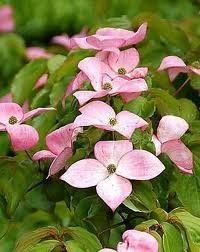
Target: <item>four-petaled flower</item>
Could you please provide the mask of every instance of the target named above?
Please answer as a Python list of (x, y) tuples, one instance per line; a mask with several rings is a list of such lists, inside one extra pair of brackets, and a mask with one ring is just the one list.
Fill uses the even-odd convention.
[(74, 123), (77, 127), (80, 126), (95, 126), (95, 127), (111, 131), (116, 131), (127, 138), (130, 139), (133, 133), (136, 128), (140, 128), (145, 129), (148, 125), (148, 123), (140, 117), (135, 114), (128, 111), (122, 111), (117, 114), (115, 112), (112, 107), (105, 103), (101, 101), (93, 101), (80, 108), (81, 115), (77, 116), (74, 122)]
[(24, 124), (23, 123), (33, 117), (44, 112), (46, 112), (52, 110), (56, 110), (53, 108), (38, 108), (33, 110), (26, 113), (25, 114), (23, 110), (18, 104), (14, 103), (0, 103), (0, 131), (7, 131), (10, 137), (12, 145), (15, 151), (20, 151), (29, 149), (36, 145), (38, 141), (39, 137), (37, 132), (32, 126)]
[(130, 48), (122, 51), (116, 48), (115, 50), (112, 49), (108, 50), (104, 50), (97, 53), (96, 56), (98, 58), (104, 62), (107, 63), (110, 68), (113, 72), (113, 75), (124, 77), (126, 77), (129, 79), (138, 78), (142, 78), (146, 77), (148, 71), (148, 67), (137, 67), (139, 63), (139, 55), (138, 51), (134, 48)]
[(154, 142), (156, 149), (156, 155), (159, 155), (160, 153), (164, 153), (168, 155), (171, 160), (175, 163), (178, 168), (186, 173), (193, 173), (193, 158), (192, 153), (184, 144), (180, 139), (188, 129), (189, 127), (188, 123), (183, 119), (179, 117), (170, 115), (169, 115), (162, 117), (162, 118), (159, 123), (157, 130), (157, 136), (153, 135), (152, 140)]
[(147, 23), (143, 23), (138, 29), (137, 32), (135, 32), (123, 29), (109, 28), (101, 28), (97, 30), (95, 35), (93, 35), (81, 38), (74, 38), (75, 43), (81, 48), (84, 49), (91, 49), (100, 50), (108, 48), (118, 48), (131, 45), (136, 44), (142, 41), (145, 37), (147, 29)]
[(71, 156), (73, 152), (73, 143), (76, 139), (76, 135), (77, 136), (79, 132), (83, 132), (81, 128), (75, 128), (73, 124), (72, 123), (67, 125), (66, 125), (52, 132), (46, 136), (46, 144), (48, 148), (48, 150), (43, 150), (38, 152), (33, 155), (33, 160), (52, 159), (53, 159), (53, 161), (49, 169), (49, 173), (48, 176), (50, 176), (56, 174), (59, 170), (63, 168), (66, 162)]
[(170, 80), (172, 81), (176, 78), (179, 73), (190, 73), (190, 72), (195, 74), (200, 75), (200, 64), (199, 62), (195, 62), (191, 65), (186, 65), (182, 59), (176, 56), (166, 56), (162, 61), (158, 69), (158, 71), (167, 70), (169, 77)]
[(120, 141), (101, 141), (96, 144), (94, 148), (95, 159), (88, 158), (88, 159), (81, 160), (71, 165), (65, 173), (61, 177), (62, 180), (75, 187), (80, 188), (86, 188), (96, 186), (97, 193), (110, 208), (114, 211), (132, 192), (132, 185), (129, 179), (134, 180), (146, 180), (151, 179), (159, 175), (165, 168), (158, 158), (148, 151), (142, 150), (133, 150), (132, 143), (127, 140), (122, 140)]
[(150, 234), (148, 233), (135, 230), (128, 230), (124, 232), (122, 237), (123, 241), (118, 243), (117, 248), (117, 250), (109, 249), (106, 248), (99, 251), (100, 252), (158, 252), (158, 243), (156, 239)]

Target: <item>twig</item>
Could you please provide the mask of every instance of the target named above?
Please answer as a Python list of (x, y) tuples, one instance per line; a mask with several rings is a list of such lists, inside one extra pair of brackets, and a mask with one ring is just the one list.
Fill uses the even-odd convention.
[(43, 184), (48, 180), (46, 178), (41, 181), (30, 187), (26, 192), (27, 193), (39, 186)]
[(174, 94), (175, 97), (182, 89), (183, 89), (190, 79), (189, 76), (182, 85), (178, 88)]
[(29, 154), (27, 150), (25, 150), (25, 152), (28, 157), (32, 162), (33, 160), (30, 154)]

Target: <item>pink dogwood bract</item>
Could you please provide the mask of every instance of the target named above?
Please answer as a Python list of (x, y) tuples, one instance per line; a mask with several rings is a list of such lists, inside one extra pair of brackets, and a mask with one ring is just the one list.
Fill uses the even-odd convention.
[(117, 250), (110, 249), (104, 248), (106, 249), (102, 249), (98, 252), (158, 252), (158, 243), (156, 239), (150, 234), (148, 233), (135, 230), (128, 230), (124, 232), (122, 237), (123, 241), (118, 243), (117, 248)]
[(119, 48), (121, 47), (133, 45), (138, 43), (142, 41), (145, 37), (147, 29), (147, 23), (144, 23), (138, 28), (137, 32), (135, 32), (123, 29), (115, 28), (101, 28), (96, 31), (96, 34), (89, 36), (81, 38), (74, 38), (75, 42), (79, 47), (79, 48), (86, 49), (91, 49), (100, 50), (108, 48)]
[(42, 87), (47, 83), (48, 79), (48, 74), (43, 74), (37, 81), (35, 84), (34, 89), (37, 89)]
[(39, 139), (38, 133), (37, 132), (32, 126), (24, 124), (23, 123), (31, 118), (44, 112), (54, 110), (54, 108), (38, 108), (33, 110), (26, 113), (25, 114), (23, 110), (18, 104), (14, 103), (0, 103), (0, 131), (7, 131), (10, 137), (11, 142), (14, 150), (17, 151), (21, 151), (29, 149), (36, 145)]
[(53, 161), (50, 167), (49, 172), (49, 176), (56, 174), (58, 171), (64, 167), (66, 161), (72, 156), (73, 150), (72, 151), (73, 145), (74, 140), (75, 141), (76, 137), (81, 130), (81, 128), (75, 128), (73, 124), (72, 123), (67, 125), (66, 125), (52, 132), (46, 136), (46, 144), (48, 148), (48, 150), (43, 150), (38, 152), (33, 155), (33, 160), (53, 159)]
[(81, 38), (86, 36), (86, 30), (84, 27), (81, 32), (71, 37), (70, 37), (66, 34), (56, 36), (52, 38), (52, 43), (60, 45), (64, 47), (68, 50), (73, 50), (78, 48), (78, 46), (75, 41), (74, 39), (77, 38)]
[(133, 150), (132, 143), (127, 140), (122, 140), (120, 141), (101, 141), (96, 144), (94, 148), (94, 152), (96, 159), (92, 159), (90, 158), (81, 160), (71, 165), (65, 173), (61, 177), (62, 180), (75, 187), (82, 188), (86, 188), (96, 186), (97, 193), (110, 208), (114, 211), (132, 192), (132, 185), (129, 179), (133, 180), (147, 180), (158, 176), (165, 168), (158, 158), (148, 151), (142, 150)]
[(53, 55), (46, 50), (46, 49), (39, 47), (30, 47), (26, 49), (26, 56), (28, 59), (29, 60), (34, 60), (40, 58), (44, 58), (48, 59), (52, 57)]
[(14, 31), (15, 28), (15, 24), (13, 16), (13, 10), (11, 6), (9, 5), (3, 5), (1, 6), (0, 7), (0, 32), (10, 32)]
[(95, 126), (95, 127), (111, 131), (116, 131), (127, 138), (130, 139), (133, 133), (136, 128), (140, 128), (145, 129), (148, 125), (148, 123), (140, 117), (135, 114), (128, 111), (122, 111), (117, 114), (115, 112), (112, 107), (105, 103), (101, 101), (93, 101), (80, 108), (79, 110), (82, 114), (76, 117), (74, 123), (77, 127), (80, 126)]
[(178, 74), (182, 72), (183, 73), (188, 73), (190, 72), (195, 74), (200, 75), (200, 65), (198, 68), (192, 65), (186, 65), (182, 59), (176, 56), (168, 56), (164, 58), (163, 59), (158, 69), (158, 71), (167, 70), (170, 80), (172, 81), (176, 78)]
[(188, 123), (183, 119), (179, 117), (170, 115), (169, 115), (162, 117), (162, 118), (159, 123), (157, 130), (157, 133), (156, 137), (155, 134), (152, 139), (155, 145), (156, 149), (156, 155), (159, 155), (160, 153), (164, 153), (168, 155), (170, 159), (174, 162), (179, 169), (186, 173), (193, 173), (193, 157), (192, 153), (184, 144), (180, 139), (188, 129), (189, 127)]

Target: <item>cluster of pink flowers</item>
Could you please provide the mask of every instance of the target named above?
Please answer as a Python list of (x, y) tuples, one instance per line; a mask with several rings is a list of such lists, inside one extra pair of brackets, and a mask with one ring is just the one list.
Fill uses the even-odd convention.
[[(76, 97), (80, 105), (79, 113), (74, 122), (57, 129), (46, 136), (46, 144), (48, 149), (37, 152), (33, 156), (33, 160), (51, 159), (51, 163), (48, 176), (52, 176), (58, 172), (65, 166), (66, 162), (73, 154), (73, 143), (76, 139), (77, 135), (83, 131), (83, 127), (93, 126), (107, 131), (119, 133), (124, 140), (118, 140), (100, 141), (95, 144), (93, 157), (80, 160), (72, 164), (60, 178), (73, 187), (81, 188), (96, 187), (96, 193), (114, 212), (132, 192), (132, 184), (130, 180), (148, 180), (156, 177), (166, 168), (157, 157), (160, 153), (165, 153), (180, 170), (187, 173), (192, 173), (193, 165), (193, 159), (191, 151), (187, 148), (181, 140), (182, 135), (188, 130), (189, 126), (184, 119), (171, 115), (164, 116), (160, 121), (157, 129), (157, 133), (152, 136), (152, 141), (155, 145), (156, 151), (155, 155), (145, 150), (134, 149), (131, 140), (132, 135), (137, 128), (145, 131), (149, 123), (137, 115), (125, 110), (116, 114), (110, 103), (110, 98), (119, 95), (125, 103), (133, 100), (149, 89), (145, 79), (149, 68), (139, 66), (139, 53), (135, 48), (129, 47), (141, 42), (145, 37), (148, 23), (143, 23), (136, 32), (121, 29), (109, 28), (98, 29), (94, 35), (88, 36), (84, 32), (71, 38), (58, 36), (54, 38), (52, 42), (61, 44), (71, 51), (77, 48), (98, 50), (94, 57), (88, 57), (80, 61), (78, 65), (79, 71), (67, 87), (63, 99), (63, 105), (67, 97), (72, 94)], [(11, 102), (0, 103), (0, 130), (8, 132), (14, 150), (19, 151), (26, 150), (36, 145), (38, 141), (38, 133), (33, 127), (23, 123), (32, 117), (46, 111), (52, 110), (54, 108), (41, 108), (25, 113), (19, 105)], [(133, 230), (127, 230), (123, 236), (123, 241), (117, 245), (117, 252), (142, 251), (156, 252), (158, 248), (157, 241), (149, 234)], [(171, 81), (181, 72), (192, 72), (200, 75), (199, 69), (192, 66), (186, 66), (182, 60), (175, 56), (165, 57), (158, 70), (167, 70)], [(27, 58), (31, 60), (39, 57), (50, 58), (51, 54), (41, 48), (27, 48)], [(36, 84), (35, 88), (43, 86), (47, 81), (49, 75), (43, 74)], [(85, 81), (90, 81), (93, 90), (83, 90)], [(107, 102), (98, 99), (108, 96)], [(103, 249), (102, 252), (115, 251), (111, 249)]]

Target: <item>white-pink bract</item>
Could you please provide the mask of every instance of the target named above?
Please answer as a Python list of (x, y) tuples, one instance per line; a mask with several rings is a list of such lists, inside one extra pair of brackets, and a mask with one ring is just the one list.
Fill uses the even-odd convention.
[(163, 59), (158, 69), (158, 71), (167, 70), (170, 80), (172, 81), (176, 78), (178, 74), (182, 72), (183, 73), (188, 73), (190, 72), (195, 74), (200, 75), (200, 66), (198, 63), (199, 67), (198, 68), (192, 65), (186, 65), (182, 59), (176, 56), (168, 56), (164, 58)]
[(130, 139), (133, 133), (136, 128), (140, 128), (145, 129), (148, 125), (148, 123), (140, 117), (135, 114), (128, 111), (122, 111), (117, 114), (115, 112), (112, 107), (105, 103), (101, 101), (93, 101), (80, 108), (81, 115), (77, 116), (74, 122), (74, 123), (77, 127), (82, 126), (95, 126), (95, 127), (111, 131), (116, 131), (128, 139)]
[(72, 36), (73, 37), (70, 37), (66, 34), (58, 35), (52, 38), (52, 43), (60, 45), (64, 47), (68, 50), (73, 50), (79, 48), (74, 39), (77, 38), (81, 38), (86, 36), (86, 33), (87, 29), (85, 28), (83, 28), (81, 32)]
[(38, 108), (33, 110), (26, 113), (24, 113), (23, 109), (18, 104), (14, 103), (8, 103), (0, 103), (0, 131), (7, 131), (10, 137), (12, 145), (15, 151), (20, 151), (29, 149), (36, 145), (38, 141), (39, 137), (37, 132), (32, 126), (24, 124), (23, 123), (33, 117), (47, 111), (56, 110), (53, 108)]
[(115, 73), (106, 63), (102, 62), (99, 58), (95, 57), (89, 57), (84, 59), (80, 62), (78, 66), (81, 70), (87, 77), (90, 81), (95, 91), (78, 91), (73, 94), (78, 99), (80, 106), (87, 102), (91, 99), (103, 97), (107, 95), (127, 94), (128, 93), (133, 94), (148, 90), (148, 86), (143, 78), (131, 79), (124, 78), (124, 76)]
[(95, 159), (90, 158), (81, 160), (71, 165), (65, 173), (61, 177), (62, 180), (75, 187), (80, 188), (86, 188), (96, 186), (97, 193), (110, 208), (114, 211), (132, 192), (132, 185), (129, 179), (134, 180), (146, 180), (151, 179), (159, 175), (165, 168), (158, 158), (148, 151), (142, 150), (134, 150), (131, 142), (127, 140), (122, 140), (118, 141), (101, 141), (96, 144), (94, 148)]
[(35, 84), (34, 89), (37, 89), (42, 87), (47, 83), (48, 79), (48, 74), (43, 74), (37, 81)]
[(193, 157), (192, 153), (184, 144), (180, 139), (188, 129), (189, 127), (188, 123), (183, 119), (179, 117), (171, 115), (163, 116), (159, 123), (157, 130), (157, 136), (153, 135), (152, 140), (154, 142), (156, 149), (156, 155), (159, 155), (160, 153), (164, 153), (168, 155), (170, 159), (174, 162), (179, 169), (186, 173), (188, 173), (192, 174), (193, 172)]
[(43, 58), (48, 59), (52, 57), (53, 55), (46, 50), (46, 49), (39, 47), (28, 47), (26, 50), (26, 57), (30, 60), (34, 60), (39, 58)]
[(135, 230), (128, 230), (126, 231), (125, 231), (122, 237), (123, 241), (119, 243), (118, 242), (117, 250), (110, 249), (106, 248), (99, 251), (100, 252), (158, 252), (158, 243), (156, 239), (150, 234), (148, 233)]
[(137, 32), (135, 32), (123, 29), (115, 28), (102, 28), (98, 29), (94, 35), (88, 36), (81, 38), (74, 38), (75, 42), (79, 47), (80, 48), (85, 49), (89, 49), (102, 50), (108, 48), (119, 48), (121, 47), (133, 45), (138, 43), (142, 41), (145, 37), (147, 29), (147, 23), (143, 23), (138, 29)]
[(3, 5), (1, 6), (0, 7), (0, 32), (10, 32), (14, 31), (15, 28), (15, 24), (13, 16), (13, 10), (11, 6), (9, 5)]
[(43, 150), (38, 152), (34, 154), (33, 159), (33, 160), (52, 159), (53, 161), (50, 167), (48, 176), (54, 175), (55, 174), (64, 167), (65, 164), (68, 159), (72, 156), (73, 150), (73, 142), (75, 141), (77, 134), (83, 130), (80, 128), (75, 128), (73, 124), (72, 123), (67, 125), (66, 125), (52, 132), (46, 136), (46, 144), (48, 148), (48, 150)]

